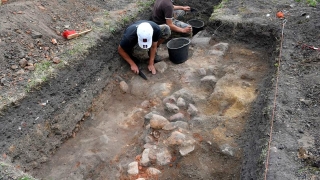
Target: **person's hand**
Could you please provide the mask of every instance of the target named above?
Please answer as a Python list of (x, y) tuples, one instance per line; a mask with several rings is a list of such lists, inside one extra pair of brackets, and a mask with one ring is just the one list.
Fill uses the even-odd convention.
[(156, 74), (156, 70), (153, 64), (149, 64), (148, 67), (149, 71), (153, 74)]
[(190, 11), (190, 7), (188, 6), (183, 6), (183, 10), (186, 11)]
[(183, 32), (182, 33), (190, 34), (192, 31), (192, 27), (190, 26), (183, 28)]
[(131, 65), (131, 70), (136, 74), (140, 73), (139, 72), (139, 69), (136, 64), (132, 64), (134, 65)]

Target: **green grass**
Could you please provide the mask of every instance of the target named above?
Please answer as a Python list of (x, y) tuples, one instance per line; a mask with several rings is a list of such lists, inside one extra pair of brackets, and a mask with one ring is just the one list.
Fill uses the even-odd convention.
[(223, 8), (228, 1), (229, 0), (222, 0), (219, 4), (214, 6), (214, 12), (219, 9)]
[[(316, 7), (317, 3), (320, 2), (320, 0), (305, 0), (305, 1), (308, 5), (312, 7)], [(297, 2), (302, 2), (302, 0), (294, 0)]]
[(28, 92), (30, 92), (31, 89), (42, 83), (47, 81), (50, 76), (54, 74), (53, 73), (54, 70), (52, 66), (52, 62), (44, 60), (44, 61), (41, 62), (36, 64), (35, 66), (35, 70), (31, 76), (27, 85), (26, 90)]
[(105, 15), (107, 18), (110, 14), (110, 12), (108, 11), (107, 12), (106, 10)]
[(306, 0), (306, 1), (309, 6), (315, 7), (317, 5), (317, 1), (319, 2), (319, 0), (310, 0)]
[(35, 179), (25, 176), (22, 177), (17, 179), (20, 180), (33, 180)]

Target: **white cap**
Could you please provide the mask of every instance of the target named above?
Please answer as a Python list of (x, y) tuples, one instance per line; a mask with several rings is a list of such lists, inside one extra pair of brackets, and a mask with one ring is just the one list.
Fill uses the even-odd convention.
[(152, 27), (149, 23), (145, 22), (144, 22), (140, 24), (139, 24), (137, 29), (138, 41), (139, 46), (143, 49), (149, 49), (151, 47), (152, 43), (153, 28)]

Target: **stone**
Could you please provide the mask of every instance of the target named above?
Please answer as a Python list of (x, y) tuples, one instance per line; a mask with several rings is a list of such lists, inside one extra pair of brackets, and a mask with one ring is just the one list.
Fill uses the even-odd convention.
[(171, 136), (167, 139), (167, 143), (170, 145), (180, 145), (185, 141), (186, 137), (186, 135), (178, 131), (173, 131), (175, 132), (172, 132)]
[(166, 103), (165, 106), (166, 110), (170, 112), (177, 113), (179, 112), (179, 107), (174, 104), (170, 103)]
[(33, 66), (26, 66), (25, 69), (30, 71), (34, 71), (35, 69), (36, 68), (32, 65)]
[(140, 162), (142, 166), (148, 166), (150, 162), (149, 155), (150, 149), (145, 149), (142, 154), (142, 156)]
[(164, 73), (165, 71), (168, 67), (167, 63), (163, 61), (159, 62), (155, 64), (154, 63), (155, 69), (158, 71), (156, 72)]
[(186, 107), (186, 103), (184, 99), (180, 97), (177, 99), (177, 105), (178, 107), (182, 107), (182, 108)]
[(39, 32), (35, 31), (32, 31), (31, 35), (33, 39), (42, 38), (43, 35)]
[(16, 65), (12, 65), (11, 68), (13, 70), (17, 69), (19, 67)]
[(169, 117), (169, 121), (173, 121), (184, 120), (184, 116), (185, 117), (183, 113), (179, 112), (180, 113), (177, 113)]
[(195, 146), (193, 145), (188, 145), (186, 146), (181, 146), (179, 149), (180, 154), (183, 156), (184, 156), (192, 152), (193, 150), (194, 152)]
[(128, 84), (124, 81), (122, 81), (119, 83), (120, 87), (120, 88), (123, 93), (127, 93), (129, 89), (129, 88)]
[(170, 123), (166, 125), (161, 129), (169, 131), (174, 129), (178, 127), (174, 125), (176, 124), (172, 123)]
[(228, 144), (224, 144), (220, 146), (220, 148), (221, 152), (225, 154), (230, 156), (234, 156), (234, 151), (232, 147)]
[(10, 86), (10, 82), (5, 78), (1, 78), (1, 82), (0, 80), (1, 84), (1, 85), (8, 86)]
[[(172, 87), (172, 83), (154, 83), (156, 84), (152, 85), (149, 92), (150, 92), (149, 96), (150, 98), (154, 98), (159, 97), (159, 98), (167, 96), (171, 91)], [(149, 89), (148, 87), (147, 89)]]
[(229, 47), (229, 44), (227, 43), (217, 43), (219, 44), (215, 44), (212, 48), (212, 49), (217, 50), (223, 52), (223, 56), (225, 54)]
[(205, 76), (206, 74), (206, 70), (204, 68), (200, 68), (199, 70), (198, 68), (198, 72), (200, 76)]
[(163, 104), (170, 103), (176, 103), (176, 98), (175, 97), (171, 95), (172, 96), (169, 96), (163, 99)]
[(128, 174), (133, 175), (137, 175), (139, 173), (138, 162), (134, 161), (136, 162), (131, 162), (128, 166), (128, 172), (127, 170)]
[(59, 64), (61, 61), (59, 57), (55, 57), (54, 56), (53, 61), (55, 64)]
[(157, 159), (157, 164), (160, 165), (166, 165), (170, 163), (171, 161), (172, 156), (171, 155), (169, 151), (165, 148), (160, 150), (159, 151), (156, 155)]
[(155, 168), (151, 167), (149, 167), (146, 172), (148, 172), (146, 173), (150, 176), (156, 176), (160, 174), (161, 172), (161, 171)]
[(22, 58), (19, 62), (20, 66), (23, 68), (27, 65), (28, 61), (24, 58)]
[(174, 97), (179, 97), (183, 98), (186, 102), (194, 102), (195, 95), (187, 89), (185, 88), (183, 88), (177, 91), (172, 94)]
[(151, 119), (150, 120), (150, 124), (151, 128), (157, 129), (161, 129), (166, 125), (170, 123), (166, 118), (160, 115), (154, 114), (153, 114)]
[(215, 76), (211, 75), (203, 77), (200, 81), (203, 82), (210, 82), (214, 84), (217, 82), (217, 78)]
[(189, 106), (187, 112), (192, 116), (194, 116), (198, 114), (198, 110), (193, 104), (189, 104)]
[(181, 121), (175, 121), (177, 122), (173, 122), (174, 126), (179, 127), (184, 129), (188, 129), (189, 126), (187, 122)]

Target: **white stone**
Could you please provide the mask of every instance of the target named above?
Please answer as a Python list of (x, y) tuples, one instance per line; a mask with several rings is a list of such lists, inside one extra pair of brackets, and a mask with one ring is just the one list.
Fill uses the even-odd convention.
[(224, 145), (220, 146), (220, 150), (225, 154), (228, 155), (233, 156), (234, 154), (233, 148), (228, 144), (222, 144)]
[(137, 175), (139, 173), (138, 162), (134, 161), (136, 162), (131, 162), (128, 166), (128, 172), (127, 170), (128, 174), (133, 175)]
[(190, 152), (194, 151), (195, 147), (194, 145), (189, 145), (187, 146), (181, 146), (179, 149), (180, 154), (183, 156), (184, 156), (190, 153)]
[(161, 172), (161, 171), (155, 168), (151, 167), (150, 166), (147, 170), (147, 174), (153, 176), (159, 175)]
[(211, 83), (216, 83), (217, 82), (217, 78), (215, 76), (211, 75), (210, 76), (206, 76), (204, 77), (200, 80), (201, 82), (208, 81), (213, 82)]
[(150, 149), (145, 149), (142, 154), (142, 157), (140, 162), (142, 166), (148, 166), (150, 162), (149, 155)]

